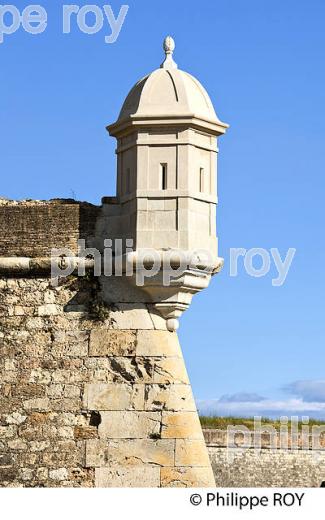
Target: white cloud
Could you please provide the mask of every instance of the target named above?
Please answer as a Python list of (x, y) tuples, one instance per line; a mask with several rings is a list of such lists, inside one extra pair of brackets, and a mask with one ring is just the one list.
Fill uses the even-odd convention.
[(265, 398), (255, 393), (254, 393), (238, 392), (240, 393), (232, 394), (226, 394), (221, 396), (219, 400), (220, 404), (222, 402), (229, 403), (233, 402), (237, 403), (242, 402), (259, 402), (265, 400)]
[(258, 401), (234, 402), (229, 401), (225, 402), (218, 399), (197, 401), (197, 405), (200, 413), (209, 415), (228, 416), (230, 415), (251, 417), (254, 416), (265, 416), (269, 417), (290, 416), (296, 415), (301, 416), (307, 416), (317, 418), (325, 418), (325, 402), (305, 402), (302, 398), (297, 399), (279, 400), (266, 399)]
[(304, 401), (309, 403), (312, 402), (325, 403), (325, 380), (299, 380), (301, 381), (296, 381), (284, 387), (284, 390), (298, 397), (301, 397)]
[(298, 380), (287, 385), (282, 389), (287, 393), (292, 394), (293, 398), (274, 399), (266, 398), (256, 393), (240, 392), (233, 394), (226, 394), (216, 399), (196, 401), (200, 413), (208, 415), (229, 416), (231, 415), (236, 416), (251, 417), (255, 416), (278, 417), (282, 415), (289, 417), (294, 415), (325, 419), (325, 380)]

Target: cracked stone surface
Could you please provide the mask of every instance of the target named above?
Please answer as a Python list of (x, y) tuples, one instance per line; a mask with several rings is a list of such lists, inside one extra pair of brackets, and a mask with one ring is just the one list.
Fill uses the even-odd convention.
[[(214, 480), (177, 334), (166, 331), (149, 304), (116, 302), (108, 307), (101, 317), (94, 315), (91, 302), (99, 288), (92, 280), (71, 278), (63, 281), (56, 287), (52, 287), (48, 278), (0, 278), (0, 485), (6, 487), (166, 487), (214, 486)], [(115, 278), (113, 295), (123, 294)], [(107, 282), (104, 291), (110, 291)]]

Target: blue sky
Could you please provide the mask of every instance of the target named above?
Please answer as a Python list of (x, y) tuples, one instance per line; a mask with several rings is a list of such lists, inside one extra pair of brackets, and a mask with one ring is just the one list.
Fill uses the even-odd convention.
[[(218, 230), (221, 254), (225, 259), (224, 271), (214, 278), (209, 289), (194, 298), (193, 304), (181, 320), (180, 337), (195, 395), (202, 410), (251, 415), (256, 412), (278, 415), (285, 412), (325, 416), (324, 405), (325, 328), (323, 295), (324, 281), (324, 197), (325, 79), (325, 3), (321, 0), (275, 0), (263, 3), (259, 0), (161, 1), (130, 0), (128, 13), (117, 42), (107, 45), (103, 38), (110, 33), (108, 23), (97, 35), (84, 35), (74, 23), (70, 34), (62, 34), (62, 2), (40, 2), (48, 12), (48, 27), (42, 35), (32, 36), (21, 30), (6, 37), (0, 48), (0, 179), (0, 195), (13, 199), (28, 198), (74, 197), (98, 203), (103, 195), (115, 194), (114, 142), (105, 131), (105, 125), (114, 121), (127, 92), (138, 79), (159, 66), (163, 58), (161, 47), (164, 36), (170, 32), (176, 40), (175, 60), (181, 68), (197, 76), (207, 89), (220, 118), (231, 125), (227, 135), (220, 140)], [(283, 258), (290, 247), (297, 250), (284, 285), (273, 288), (271, 280), (277, 274), (273, 263), (269, 274), (261, 279), (248, 276), (239, 260), (238, 277), (229, 277), (229, 250), (239, 248), (278, 248)], [(111, 4), (116, 15), (122, 3), (113, 0)], [(15, 5), (21, 10), (29, 3), (16, 1)]]

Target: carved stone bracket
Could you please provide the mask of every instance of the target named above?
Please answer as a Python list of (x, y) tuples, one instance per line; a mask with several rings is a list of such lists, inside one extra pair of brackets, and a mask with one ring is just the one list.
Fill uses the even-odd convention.
[(208, 287), (212, 276), (221, 270), (223, 263), (223, 258), (217, 258), (213, 264), (207, 265), (200, 265), (200, 267), (194, 267), (188, 262), (180, 271), (180, 265), (177, 263), (173, 265), (174, 274), (170, 271), (166, 274), (162, 266), (166, 265), (164, 256), (164, 252), (161, 252), (161, 263), (159, 271), (149, 275), (152, 268), (152, 261), (144, 261), (141, 255), (141, 264), (137, 263), (139, 257), (136, 251), (127, 258), (127, 262), (137, 266), (133, 274), (127, 278), (131, 283), (144, 291), (150, 298), (154, 306), (163, 318), (166, 319), (166, 323), (168, 330), (173, 331), (177, 330), (179, 326), (178, 320), (182, 313), (188, 309), (191, 303), (193, 295)]

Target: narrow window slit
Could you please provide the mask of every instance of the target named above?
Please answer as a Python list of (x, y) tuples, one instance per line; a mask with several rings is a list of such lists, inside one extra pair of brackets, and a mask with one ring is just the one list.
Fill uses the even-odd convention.
[(161, 184), (160, 182), (162, 191), (163, 190), (167, 190), (167, 163), (161, 163)]
[(205, 171), (204, 173), (204, 168), (200, 168), (199, 186), (199, 190), (202, 194), (204, 191), (204, 177)]

